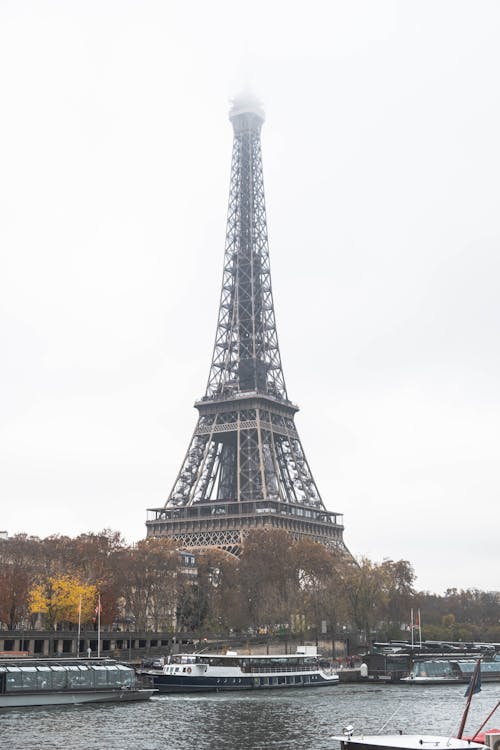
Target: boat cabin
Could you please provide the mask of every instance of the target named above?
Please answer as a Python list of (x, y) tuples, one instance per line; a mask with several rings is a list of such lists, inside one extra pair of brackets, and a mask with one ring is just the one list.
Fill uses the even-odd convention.
[(0, 694), (27, 692), (91, 690), (105, 690), (135, 687), (136, 677), (133, 669), (120, 664), (103, 665), (95, 664), (78, 664), (64, 665), (60, 664), (23, 666), (0, 664)]

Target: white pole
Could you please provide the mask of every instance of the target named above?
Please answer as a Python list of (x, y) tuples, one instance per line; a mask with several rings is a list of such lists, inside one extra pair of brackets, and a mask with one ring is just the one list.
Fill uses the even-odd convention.
[(414, 612), (412, 607), (411, 610), (411, 645), (413, 649), (414, 643)]
[(418, 613), (419, 630), (419, 634), (420, 648), (422, 647), (422, 639), (421, 620), (421, 612), (419, 608)]
[(80, 650), (80, 644), (81, 622), (81, 616), (82, 600), (82, 596), (80, 595), (79, 605), (78, 618), (78, 626), (77, 647), (77, 658), (79, 658)]
[(97, 656), (100, 657), (100, 646), (101, 648), (100, 639), (100, 621), (101, 611), (100, 594), (98, 597), (98, 641)]

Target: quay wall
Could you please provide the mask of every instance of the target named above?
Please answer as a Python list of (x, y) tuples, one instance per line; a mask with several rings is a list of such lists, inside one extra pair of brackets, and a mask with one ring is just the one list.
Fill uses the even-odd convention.
[[(256, 654), (293, 654), (298, 646), (305, 642), (299, 638), (241, 637), (220, 638), (215, 635), (207, 638), (188, 633), (101, 631), (99, 645), (97, 630), (82, 630), (79, 637), (77, 631), (36, 631), (32, 630), (8, 631), (0, 631), (0, 653), (1, 657), (15, 656), (22, 653), (32, 657), (66, 657), (89, 656), (101, 656), (130, 661), (139, 661), (143, 658), (164, 656), (181, 651), (208, 650), (220, 651), (231, 650)], [(345, 661), (347, 654), (344, 641), (335, 642), (319, 640), (317, 644), (319, 653), (326, 658), (332, 658), (335, 649), (335, 658)]]

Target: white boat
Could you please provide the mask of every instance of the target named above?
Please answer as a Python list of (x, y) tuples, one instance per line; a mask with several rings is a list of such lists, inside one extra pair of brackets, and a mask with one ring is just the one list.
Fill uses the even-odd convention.
[(0, 708), (92, 703), (133, 701), (148, 700), (155, 691), (151, 689), (138, 689), (134, 669), (121, 664), (102, 661), (94, 663), (76, 660), (66, 664), (62, 661), (49, 661), (24, 659), (15, 663), (7, 660), (0, 662)]
[(148, 671), (153, 685), (160, 693), (183, 692), (226, 691), (310, 687), (324, 687), (338, 684), (339, 676), (329, 665), (321, 660), (315, 647), (299, 647), (294, 655), (257, 655), (239, 654), (235, 651), (229, 651), (224, 654), (206, 653), (182, 654), (171, 656), (161, 672)]
[(421, 734), (367, 735), (354, 735), (348, 727), (342, 736), (331, 738), (340, 742), (341, 750), (490, 750), (489, 746), (478, 742), (446, 736)]

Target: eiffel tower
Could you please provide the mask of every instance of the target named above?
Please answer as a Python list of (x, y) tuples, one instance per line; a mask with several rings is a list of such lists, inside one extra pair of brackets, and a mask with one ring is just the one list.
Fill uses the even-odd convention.
[(249, 96), (233, 100), (229, 116), (234, 133), (222, 288), (213, 356), (205, 395), (194, 404), (200, 415), (193, 436), (169, 497), (163, 507), (148, 510), (147, 536), (172, 538), (183, 548), (218, 547), (238, 556), (248, 530), (261, 527), (284, 528), (296, 538), (308, 537), (330, 547), (345, 549), (343, 538), (343, 516), (326, 510), (308, 464), (294, 421), (298, 408), (288, 398), (279, 351), (271, 283), (260, 135), (264, 114), (260, 104)]

